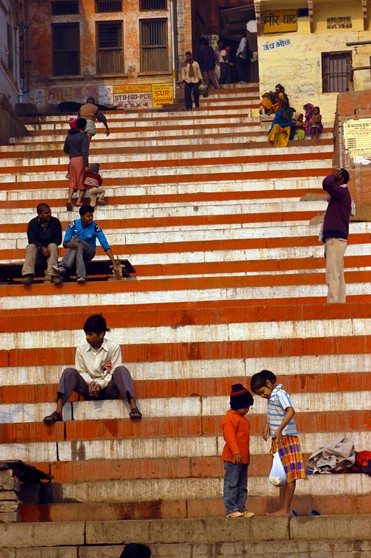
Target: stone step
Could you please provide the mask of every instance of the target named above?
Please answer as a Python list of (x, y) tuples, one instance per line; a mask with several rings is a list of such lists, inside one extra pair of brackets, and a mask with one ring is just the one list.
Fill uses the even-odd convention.
[[(105, 419), (81, 421), (68, 420), (64, 423), (60, 422), (48, 427), (44, 423), (4, 424), (0, 425), (1, 434), (6, 436), (0, 446), (0, 460), (20, 459), (38, 466), (38, 463), (69, 462), (107, 459), (112, 460), (193, 458), (220, 457), (224, 443), (223, 439), (220, 435), (220, 417), (179, 417), (166, 420), (159, 418), (144, 418), (139, 422), (134, 423), (128, 418), (111, 420)], [(333, 443), (340, 435), (349, 437), (353, 442), (358, 452), (368, 448), (370, 443), (369, 427), (369, 415), (360, 424), (357, 431), (357, 421), (361, 413), (351, 412), (349, 417), (330, 412), (328, 421), (324, 423), (322, 412), (305, 418), (297, 417), (305, 429), (300, 435), (301, 448), (305, 454), (309, 454), (329, 443)], [(251, 435), (250, 451), (252, 461), (254, 456), (265, 455), (269, 462), (269, 443), (263, 441), (261, 433)], [(370, 479), (363, 474), (361, 494), (369, 485)], [(345, 494), (348, 492), (339, 490), (332, 480), (329, 485), (335, 494)], [(264, 417), (257, 422), (261, 428), (264, 423)], [(347, 473), (344, 478), (359, 478)], [(150, 498), (156, 500), (156, 490)], [(337, 421), (341, 428), (340, 433), (336, 426)], [(172, 499), (170, 490), (166, 499)], [(123, 500), (123, 492), (119, 501)], [(95, 480), (99, 481), (99, 474)]]
[[(166, 186), (167, 184), (174, 185), (175, 180), (179, 190), (185, 184), (189, 184), (191, 175), (193, 182), (201, 186), (201, 190), (210, 183), (214, 184), (218, 181), (222, 182), (224, 190), (230, 184), (241, 183), (242, 178), (253, 183), (267, 181), (277, 182), (286, 179), (302, 180), (324, 178), (329, 170), (331, 162), (314, 161), (312, 165), (308, 160), (305, 167), (299, 170), (287, 164), (283, 170), (280, 165), (270, 164), (268, 171), (265, 165), (260, 165), (260, 171), (256, 165), (252, 171), (249, 165), (240, 165), (230, 168), (219, 168), (214, 172), (215, 165), (210, 166), (199, 175), (185, 168), (180, 173), (178, 168), (176, 174), (156, 172), (136, 173), (133, 169), (131, 174), (127, 173), (123, 177), (123, 170), (116, 172), (112, 164), (108, 170), (110, 178), (105, 179), (105, 184), (124, 184), (129, 187), (133, 185), (142, 187), (142, 188), (155, 186), (159, 184)], [(40, 174), (35, 172), (26, 176), (24, 173), (7, 175), (2, 175), (2, 184), (6, 185), (6, 190), (11, 191), (21, 188), (25, 190), (35, 190), (35, 181), (43, 193), (43, 188), (57, 188), (61, 186), (67, 188), (67, 184), (64, 172), (56, 172), (52, 174)]]
[[(311, 235), (320, 228), (318, 224), (312, 225), (308, 222), (315, 216), (321, 216), (326, 208), (326, 202), (320, 194), (317, 201), (302, 201), (295, 191), (287, 196), (272, 191), (265, 199), (248, 194), (229, 199), (191, 199), (187, 196), (177, 195), (161, 202), (159, 198), (143, 197), (136, 205), (130, 197), (124, 198), (123, 211), (114, 200), (106, 206), (97, 208), (97, 220), (107, 234), (118, 234), (117, 228), (139, 235), (145, 229), (160, 229), (162, 233), (176, 227), (181, 235), (183, 230), (198, 230), (207, 223), (211, 229), (204, 232), (203, 240), (217, 239), (217, 229), (223, 236), (228, 235), (228, 225), (232, 229), (231, 238), (237, 238), (235, 229), (246, 229), (242, 237), (258, 237), (259, 232), (254, 230), (258, 222), (264, 227), (266, 236), (272, 236), (272, 234), (294, 236), (300, 234)], [(28, 201), (17, 208), (14, 202), (11, 207), (5, 208), (5, 202), (0, 210), (2, 221), (1, 229), (3, 233), (25, 233), (28, 222), (35, 214), (34, 204)], [(52, 214), (60, 219), (63, 226), (67, 225), (73, 218), (78, 218), (78, 207), (67, 213), (65, 207), (54, 203)], [(355, 221), (351, 221), (352, 232), (356, 234), (368, 233), (369, 222)]]
[[(220, 158), (216, 161), (212, 158), (192, 159), (185, 159), (183, 165), (179, 166), (174, 165), (174, 160), (170, 161), (164, 160), (157, 163), (150, 161), (141, 161), (113, 163), (106, 163), (106, 168), (110, 168), (110, 177), (115, 178), (120, 178), (121, 183), (137, 181), (155, 183), (157, 181), (166, 182), (166, 177), (173, 183), (174, 177), (181, 168), (180, 182), (189, 182), (191, 176), (201, 181), (203, 177), (215, 180), (221, 175), (229, 173), (229, 179), (236, 180), (243, 174), (245, 178), (255, 178), (268, 173), (277, 178), (281, 172), (285, 176), (297, 176), (301, 174), (300, 168), (302, 164), (297, 157), (286, 158), (283, 154), (281, 160), (274, 160), (270, 165), (270, 171), (266, 172), (266, 166), (263, 160), (258, 157), (243, 157), (226, 159), (224, 165), (220, 163)], [(40, 180), (47, 183), (56, 179), (63, 180), (64, 185), (66, 185), (65, 177), (66, 167), (62, 171), (63, 165), (49, 165), (48, 167), (42, 166), (35, 166), (33, 175), (29, 174), (20, 167), (11, 167), (1, 176), (3, 185), (10, 183), (18, 189), (21, 182), (27, 188), (33, 188), (36, 181), (40, 186)], [(330, 165), (328, 155), (325, 151), (319, 161), (311, 153), (302, 156), (306, 161), (307, 173), (311, 172), (317, 176), (319, 172), (326, 174)]]
[[(166, 398), (153, 397), (146, 399), (141, 399), (140, 390), (137, 395), (141, 411), (146, 418), (163, 418), (164, 423), (176, 417), (214, 417), (219, 415), (222, 409), (228, 410), (228, 403), (225, 396), (216, 397), (208, 396), (204, 398), (198, 397), (173, 397), (170, 403)], [(325, 413), (331, 404), (331, 413), (342, 413), (346, 414), (350, 408), (358, 419), (362, 418), (360, 412), (357, 416), (356, 411), (363, 411), (367, 406), (368, 392), (348, 392), (334, 395), (329, 392), (319, 394), (295, 394), (292, 399), (296, 412), (301, 413), (300, 418), (301, 422), (299, 426), (301, 432), (305, 431), (305, 420), (315, 423), (312, 416), (316, 413)], [(47, 403), (32, 403), (28, 404), (21, 402), (14, 404), (0, 404), (0, 417), (2, 422), (8, 424), (17, 424), (19, 429), (19, 439), (9, 438), (5, 435), (2, 441), (6, 443), (26, 440), (22, 434), (22, 425), (26, 423), (34, 423), (41, 422), (43, 418), (52, 412), (51, 408), (56, 398), (57, 388), (53, 395)], [(114, 420), (118, 417), (130, 412), (124, 408), (121, 400), (97, 402), (75, 402), (67, 408), (64, 416), (65, 420), (85, 421), (98, 420)], [(256, 399), (253, 412), (248, 415), (254, 426), (256, 414), (261, 416), (259, 418), (264, 419), (266, 414), (266, 406)], [(363, 421), (363, 427), (370, 426), (371, 419), (369, 415), (369, 421)], [(29, 430), (25, 428), (26, 436)], [(340, 424), (336, 422), (336, 429)], [(362, 425), (360, 421), (358, 429)], [(29, 442), (33, 441), (32, 436)]]
[[(134, 480), (120, 480), (84, 482), (62, 483), (50, 483), (47, 487), (43, 485), (43, 496), (45, 504), (66, 502), (97, 503), (145, 502), (153, 500), (153, 495), (156, 494), (156, 501), (179, 501), (192, 499), (196, 495), (200, 498), (203, 493), (209, 498), (223, 498), (223, 478), (193, 478), (177, 477), (179, 478)], [(345, 494), (352, 496), (360, 495), (365, 497), (370, 495), (370, 478), (365, 474), (336, 474), (336, 489), (334, 485), (335, 481), (334, 476), (330, 475), (310, 475), (306, 481), (297, 482), (296, 491), (297, 496), (326, 496)], [(256, 497), (261, 498), (269, 497), (273, 499), (277, 496), (277, 489), (269, 483), (267, 476), (259, 477), (251, 476), (248, 483), (249, 493), (252, 498)], [(26, 491), (32, 492), (30, 499), (38, 496), (35, 492), (36, 487), (32, 485), (23, 489), (21, 494), (23, 502), (36, 504), (40, 502), (28, 502)], [(267, 461), (271, 463), (271, 457), (266, 455)]]
[[(141, 397), (147, 398), (153, 395), (158, 397), (187, 396), (195, 392), (201, 396), (209, 394), (211, 389), (215, 395), (229, 394), (230, 384), (242, 381), (248, 383), (251, 374), (266, 367), (266, 357), (257, 355), (253, 357), (221, 357), (217, 359), (207, 358), (203, 360), (197, 358), (180, 360), (174, 355), (169, 355), (167, 360), (156, 360), (156, 366), (145, 360), (136, 362), (125, 357), (126, 364), (132, 372)], [(321, 368), (318, 368), (318, 355), (305, 355), (270, 356), (270, 364), (278, 376), (284, 375), (286, 383), (290, 392), (299, 392), (303, 384), (299, 370), (306, 370), (311, 377), (305, 384), (306, 391), (311, 393), (319, 390), (334, 391), (346, 391), (345, 386), (349, 386), (349, 391), (354, 391), (353, 384), (355, 378), (369, 370), (369, 355), (361, 351), (355, 353), (349, 352), (338, 354), (321, 354)], [(45, 365), (34, 363), (29, 366), (22, 362), (6, 376), (6, 383), (1, 388), (1, 402), (17, 403), (15, 392), (18, 388), (20, 400), (26, 403), (33, 401), (50, 401), (61, 374), (61, 370), (74, 362), (74, 356), (72, 352), (54, 364)], [(29, 318), (30, 313), (25, 312), (25, 323)], [(185, 379), (185, 383), (178, 381), (179, 375)], [(78, 400), (73, 394), (71, 401)], [(45, 381), (50, 386), (46, 388)], [(231, 371), (226, 375), (225, 370)], [(98, 307), (98, 311), (105, 309)]]
[[(211, 129), (208, 134), (192, 135), (185, 135), (181, 137), (178, 133), (173, 136), (169, 135), (149, 137), (141, 132), (126, 134), (126, 141), (116, 140), (113, 136), (108, 142), (94, 142), (89, 151), (90, 159), (107, 154), (118, 155), (127, 153), (134, 153), (137, 148), (152, 148), (151, 152), (160, 152), (164, 149), (168, 150), (181, 151), (185, 149), (195, 149), (196, 145), (199, 150), (210, 150), (223, 148), (233, 144), (237, 146), (240, 142), (246, 149), (251, 150), (261, 146), (266, 150), (271, 150), (272, 146), (267, 140), (267, 133), (261, 132), (233, 131), (233, 136), (227, 133), (218, 133), (218, 144), (215, 140), (215, 133)], [(12, 150), (0, 152), (0, 159), (6, 167), (9, 163), (18, 164), (20, 159), (28, 159), (34, 155), (36, 145), (33, 143), (22, 147), (18, 146)], [(37, 153), (48, 159), (60, 157), (63, 151), (64, 137), (59, 141), (54, 137), (49, 144), (41, 143), (37, 145)], [(291, 149), (310, 149), (317, 152), (320, 147), (332, 145), (332, 137), (330, 132), (315, 143), (310, 140), (297, 140), (292, 144)]]
[[(110, 128), (121, 127), (126, 124), (139, 128), (143, 126), (148, 127), (154, 126), (162, 128), (162, 124), (168, 125), (173, 124), (191, 127), (195, 124), (205, 124), (211, 121), (217, 122), (224, 121), (229, 117), (233, 119), (237, 122), (243, 122), (247, 121), (255, 124), (260, 123), (259, 115), (253, 116), (252, 111), (258, 112), (256, 103), (250, 103), (241, 103), (230, 108), (222, 107), (218, 109), (217, 105), (201, 107), (201, 111), (194, 111), (152, 113), (138, 116), (122, 117), (122, 115), (112, 116), (107, 114), (107, 119)], [(46, 131), (57, 131), (63, 128), (65, 132), (69, 130), (68, 121), (68, 115), (66, 119), (58, 122), (49, 122), (29, 123), (26, 127), (31, 133), (35, 132), (39, 136), (41, 131), (44, 135)], [(105, 134), (105, 128), (98, 123), (99, 133)]]
[[(137, 204), (158, 202), (169, 203), (183, 200), (185, 203), (201, 201), (214, 201), (239, 199), (243, 200), (250, 199), (270, 199), (278, 196), (283, 199), (294, 197), (301, 197), (308, 193), (323, 195), (321, 184), (324, 176), (306, 176), (299, 180), (294, 178), (271, 179), (267, 181), (261, 180), (225, 180), (224, 183), (216, 182), (208, 178), (189, 182), (158, 184), (140, 184), (139, 178), (137, 183), (124, 184), (118, 179), (111, 178), (103, 171), (104, 185), (107, 197), (114, 197), (111, 201), (113, 205), (129, 203)], [(39, 191), (27, 188), (27, 183), (20, 189), (16, 189), (17, 185), (15, 183), (13, 190), (9, 184), (9, 190), (3, 190), (0, 194), (0, 207), (16, 207), (19, 203), (19, 208), (35, 206), (31, 202), (40, 199)], [(62, 195), (68, 187), (68, 183), (65, 179), (55, 181), (48, 187), (48, 199), (62, 202)], [(322, 168), (323, 175), (327, 172)]]
[[(304, 558), (310, 554), (319, 558), (346, 558), (357, 552), (361, 558), (367, 558), (371, 548), (370, 539), (370, 516), (366, 514), (355, 517), (350, 515), (287, 518), (283, 517), (269, 517), (230, 521), (224, 518), (194, 519), (160, 519), (124, 521), (81, 521), (47, 522), (6, 525), (0, 525), (0, 533), (7, 558), (13, 558), (17, 555), (21, 558), (35, 558), (43, 555), (49, 558), (56, 558), (62, 555), (66, 558), (96, 558), (104, 552), (105, 558), (117, 558), (126, 542), (147, 543), (151, 548), (153, 558), (168, 558), (176, 556), (199, 558), (217, 553), (221, 556), (246, 556), (246, 558), (259, 558), (273, 555), (288, 558)], [(267, 541), (267, 531), (271, 539)]]
[[(239, 365), (232, 359), (226, 362), (210, 363), (212, 367), (218, 366), (224, 369), (230, 368), (236, 376), (216, 377), (211, 375), (207, 378), (199, 377), (190, 377), (185, 380), (181, 379), (177, 380), (169, 379), (169, 368), (178, 366), (178, 370), (183, 370), (184, 366), (175, 362), (162, 363), (161, 367), (165, 378), (160, 382), (151, 378), (150, 371), (140, 374), (138, 379), (138, 366), (134, 364), (135, 372), (135, 384), (137, 393), (141, 400), (155, 398), (159, 399), (164, 398), (204, 397), (217, 396), (221, 397), (228, 393), (231, 383), (236, 383), (240, 381), (240, 376), (246, 377), (246, 373), (237, 376), (235, 370)], [(34, 404), (54, 401), (61, 372), (68, 364), (61, 363), (58, 365), (37, 369), (21, 367), (19, 374), (5, 385), (0, 386), (0, 402), (4, 413), (5, 405)], [(352, 393), (358, 390), (360, 385), (368, 385), (371, 372), (362, 372), (341, 370), (335, 375), (331, 373), (306, 373), (299, 376), (285, 374), (285, 387), (291, 393), (296, 393), (300, 391), (301, 385), (305, 384), (305, 393), (326, 392), (331, 393), (335, 391)], [(121, 402), (115, 402), (113, 407), (122, 410)], [(74, 402), (78, 400), (77, 394), (73, 393), (70, 400)], [(41, 369), (44, 383), (40, 384), (40, 377)], [(256, 414), (257, 405), (253, 407), (253, 414)], [(108, 407), (106, 412), (110, 412), (110, 406), (102, 403)]]
[[(250, 144), (247, 154), (246, 142), (230, 144), (215, 144), (198, 146), (192, 144), (185, 146), (158, 146), (157, 150), (152, 148), (150, 152), (138, 153), (137, 147), (112, 149), (99, 156), (100, 163), (106, 165), (115, 165), (115, 169), (124, 168), (131, 164), (138, 166), (145, 162), (160, 164), (160, 162), (166, 163), (165, 166), (170, 166), (175, 158), (179, 163), (184, 161), (184, 167), (188, 164), (191, 157), (196, 153), (199, 159), (204, 160), (217, 158), (224, 160), (232, 159), (232, 155), (236, 159), (242, 158), (251, 159), (251, 163), (261, 163), (268, 155), (268, 151), (272, 153), (271, 157), (272, 161), (277, 161), (282, 157), (284, 162), (291, 161), (329, 159), (333, 156), (329, 145), (303, 146), (298, 150), (288, 152), (286, 148), (273, 148), (267, 144), (259, 148), (255, 143)], [(54, 157), (10, 158), (3, 160), (2, 172), (9, 173), (13, 170), (17, 172), (25, 167), (32, 167), (36, 172), (41, 166), (46, 173), (49, 167), (54, 167), (60, 165), (65, 165), (66, 155)], [(234, 162), (229, 160), (229, 164)], [(55, 170), (62, 170), (57, 168)]]
[[(257, 200), (270, 200), (277, 198), (287, 201), (293, 198), (301, 200), (308, 194), (317, 195), (318, 201), (324, 200), (325, 196), (322, 189), (318, 188), (318, 181), (313, 180), (311, 184), (306, 184), (306, 188), (300, 188), (298, 183), (293, 183), (293, 190), (275, 188), (274, 185), (260, 184), (265, 189), (261, 191), (252, 189), (259, 186), (246, 183), (238, 186), (242, 190), (226, 191), (221, 184), (210, 183), (199, 189), (193, 184), (184, 185), (183, 191), (175, 185), (163, 186), (154, 186), (150, 188), (131, 186), (106, 186), (106, 179), (104, 185), (106, 191), (107, 205), (104, 209), (100, 207), (96, 208), (103, 216), (106, 212), (111, 213), (115, 211), (122, 214), (122, 209), (117, 206), (136, 205), (140, 207), (144, 204), (164, 204), (179, 203), (195, 205), (209, 203), (219, 203), (223, 201), (234, 202), (239, 201), (246, 204), (246, 200), (253, 204)], [(15, 190), (11, 192), (3, 192), (0, 196), (0, 209), (18, 207), (22, 214), (31, 209), (30, 216), (35, 213), (35, 199), (35, 192), (28, 190)], [(59, 188), (49, 188), (48, 199), (54, 212), (61, 212), (59, 217), (62, 221), (66, 219), (65, 196), (61, 197), (65, 189)], [(63, 185), (67, 188), (67, 182)], [(205, 189), (209, 186), (209, 192)], [(77, 211), (76, 205), (73, 211)], [(89, 198), (85, 195), (84, 200)]]

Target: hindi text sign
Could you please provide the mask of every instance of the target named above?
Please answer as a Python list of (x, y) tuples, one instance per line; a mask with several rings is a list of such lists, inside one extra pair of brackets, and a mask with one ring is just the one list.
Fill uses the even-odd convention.
[(298, 27), (297, 20), (297, 14), (296, 10), (277, 10), (273, 11), (264, 11), (262, 14), (262, 28), (263, 34), (279, 33), (292, 32), (296, 32)]
[(351, 158), (371, 155), (371, 118), (363, 118), (365, 119), (356, 120), (352, 119), (345, 122), (344, 125), (344, 136), (345, 148), (348, 152)]

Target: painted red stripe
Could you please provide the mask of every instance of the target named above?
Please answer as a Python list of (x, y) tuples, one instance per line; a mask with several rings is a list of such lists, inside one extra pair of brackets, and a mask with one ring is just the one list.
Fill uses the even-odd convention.
[[(163, 343), (148, 345), (126, 345), (122, 346), (123, 361), (128, 363), (194, 360), (209, 360), (247, 358), (270, 358), (280, 356), (294, 356), (338, 354), (367, 354), (371, 352), (371, 336), (351, 336), (353, 337), (290, 339), (271, 339), (265, 340), (212, 342), (174, 343)], [(0, 365), (8, 367), (62, 365), (74, 363), (75, 348), (70, 348), (51, 348), (47, 350), (31, 349), (18, 349), (2, 351), (0, 358)]]

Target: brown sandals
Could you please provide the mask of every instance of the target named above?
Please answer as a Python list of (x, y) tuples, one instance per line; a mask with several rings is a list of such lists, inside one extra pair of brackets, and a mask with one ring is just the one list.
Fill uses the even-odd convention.
[(142, 419), (142, 414), (137, 407), (135, 407), (131, 409), (129, 415), (130, 419), (135, 420)]
[(48, 424), (52, 424), (56, 422), (63, 421), (63, 417), (62, 416), (59, 412), (55, 411), (54, 412), (44, 418), (43, 421), (44, 422)]

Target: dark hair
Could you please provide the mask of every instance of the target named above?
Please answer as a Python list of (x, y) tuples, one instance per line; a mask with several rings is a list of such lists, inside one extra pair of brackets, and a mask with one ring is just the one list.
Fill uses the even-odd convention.
[(102, 314), (96, 314), (89, 316), (84, 324), (83, 329), (85, 333), (94, 333), (98, 334), (104, 332), (111, 331), (107, 327), (106, 321)]
[(185, 55), (189, 55), (192, 56), (192, 52), (191, 51), (187, 51), (186, 50)]
[(202, 38), (201, 41), (201, 45), (205, 46), (209, 46), (209, 40), (206, 38)]
[(151, 556), (151, 552), (150, 548), (146, 545), (142, 544), (131, 543), (131, 544), (126, 545), (123, 551), (120, 556), (120, 558), (150, 558)]
[(77, 118), (76, 123), (76, 128), (80, 130), (82, 130), (86, 127), (87, 123), (87, 120), (84, 118)]
[(280, 84), (278, 84), (274, 87), (276, 88), (274, 89), (279, 88), (281, 92), (285, 92), (285, 88)]
[(91, 207), (93, 206), (86, 204), (84, 204), (80, 207), (79, 212), (80, 216), (82, 216), (86, 214), (87, 213), (94, 213), (94, 207)]
[(88, 97), (86, 102), (89, 103), (95, 104), (95, 100), (94, 97), (90, 96)]
[(262, 371), (253, 375), (251, 379), (250, 384), (251, 390), (255, 393), (257, 392), (256, 391), (262, 387), (266, 386), (266, 384), (267, 380), (274, 384), (276, 383), (276, 377), (271, 371), (267, 370), (262, 370)]
[(39, 214), (45, 211), (50, 210), (50, 206), (48, 204), (44, 203), (39, 203), (36, 209), (38, 214)]
[(343, 168), (339, 169), (341, 170), (343, 181), (344, 184), (347, 184), (349, 182), (350, 178), (349, 172), (345, 169)]

